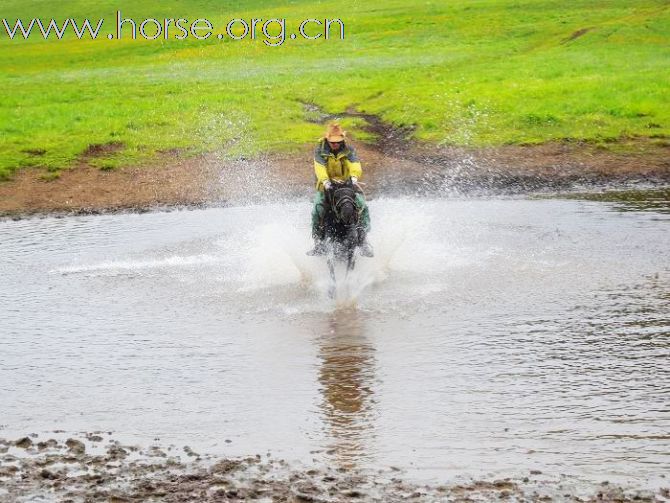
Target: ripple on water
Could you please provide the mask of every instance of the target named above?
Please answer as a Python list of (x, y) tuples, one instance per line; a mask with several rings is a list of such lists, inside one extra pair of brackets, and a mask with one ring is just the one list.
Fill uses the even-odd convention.
[(374, 259), (360, 260), (353, 275), (339, 284), (335, 300), (328, 298), (329, 281), (324, 261), (303, 254), (310, 247), (307, 203), (139, 215), (120, 215), (1, 222), (0, 262), (0, 389), (7, 432), (113, 430), (144, 443), (157, 435), (213, 454), (242, 455), (270, 450), (292, 460), (322, 459), (337, 466), (374, 468), (398, 466), (415, 478), (526, 474), (531, 470), (570, 475), (586, 481), (615, 480), (653, 487), (670, 467), (667, 433), (670, 429), (668, 352), (670, 276), (666, 253), (670, 246), (667, 222), (648, 211), (614, 212), (611, 203), (579, 201), (381, 199), (372, 202)]

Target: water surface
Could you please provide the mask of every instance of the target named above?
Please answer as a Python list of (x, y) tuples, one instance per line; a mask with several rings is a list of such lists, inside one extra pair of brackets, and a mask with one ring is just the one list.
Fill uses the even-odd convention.
[(533, 470), (567, 475), (578, 484), (607, 480), (651, 488), (663, 484), (662, 474), (670, 472), (670, 214), (603, 201), (500, 199), (460, 200), (393, 198), (372, 201), (374, 259), (361, 259), (353, 276), (338, 286), (337, 299), (328, 299), (328, 274), (323, 260), (303, 254), (310, 247), (307, 203), (159, 213), (0, 221), (0, 435), (11, 439), (31, 432), (108, 430), (139, 444), (150, 444), (155, 438), (220, 456), (271, 453), (299, 463), (332, 463), (371, 469), (397, 467), (416, 479), (444, 482), (459, 477), (518, 476)]

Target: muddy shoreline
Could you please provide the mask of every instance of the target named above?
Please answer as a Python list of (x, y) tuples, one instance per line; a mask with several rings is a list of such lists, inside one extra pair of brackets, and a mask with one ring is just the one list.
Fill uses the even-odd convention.
[(405, 481), (402, 470), (392, 467), (370, 473), (342, 463), (316, 463), (312, 466), (293, 466), (285, 460), (273, 458), (270, 452), (241, 458), (223, 458), (197, 453), (188, 446), (160, 445), (157, 438), (151, 446), (125, 445), (114, 439), (111, 432), (98, 431), (77, 436), (69, 436), (57, 430), (42, 437), (34, 434), (12, 440), (0, 438), (0, 502), (28, 500), (32, 498), (69, 502), (90, 501), (112, 501), (116, 502), (151, 501), (181, 502), (192, 501), (254, 501), (298, 502), (383, 501), (460, 501), (464, 502), (506, 500), (534, 502), (561, 501), (588, 502), (651, 502), (670, 497), (670, 490), (661, 487), (657, 492), (620, 487), (606, 482), (579, 489), (565, 476), (548, 476), (537, 470), (532, 470), (524, 477), (423, 484)]
[[(663, 143), (640, 139), (630, 140), (625, 153), (618, 153), (585, 143), (560, 142), (531, 146), (510, 146), (482, 149), (428, 146), (407, 141), (402, 135), (409, 132), (388, 131), (368, 117), (371, 131), (386, 139), (386, 143), (367, 144), (353, 140), (363, 161), (365, 189), (370, 199), (380, 195), (421, 195), (440, 194), (452, 196), (507, 195), (666, 185), (670, 183), (670, 147)], [(17, 219), (32, 216), (55, 216), (212, 207), (311, 198), (313, 173), (310, 146), (306, 145), (298, 154), (267, 154), (251, 159), (231, 159), (221, 152), (186, 158), (177, 151), (163, 154), (150, 166), (120, 168), (104, 172), (85, 163), (61, 172), (59, 177), (51, 179), (46, 172), (35, 168), (18, 171), (12, 180), (0, 183), (0, 217)]]

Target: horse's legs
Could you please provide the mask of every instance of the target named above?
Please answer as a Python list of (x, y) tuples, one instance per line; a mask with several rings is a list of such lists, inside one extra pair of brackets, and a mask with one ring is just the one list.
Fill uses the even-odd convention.
[(347, 273), (354, 270), (356, 259), (355, 254), (353, 249), (348, 252), (347, 263)]
[(327, 263), (331, 280), (328, 290), (328, 294), (329, 298), (333, 299), (335, 295), (336, 287), (335, 261), (335, 257), (332, 254), (332, 252), (330, 252), (327, 258)]

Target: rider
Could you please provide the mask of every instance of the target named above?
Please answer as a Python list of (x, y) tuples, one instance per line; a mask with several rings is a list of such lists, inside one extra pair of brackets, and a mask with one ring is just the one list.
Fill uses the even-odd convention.
[(325, 229), (324, 220), (327, 202), (324, 191), (330, 189), (332, 185), (331, 181), (343, 181), (350, 180), (355, 190), (356, 198), (356, 204), (359, 214), (359, 227), (358, 231), (360, 252), (363, 256), (372, 257), (374, 253), (366, 238), (370, 228), (370, 222), (369, 211), (362, 192), (358, 184), (358, 180), (362, 175), (362, 168), (354, 147), (345, 141), (346, 132), (336, 123), (328, 125), (325, 135), (316, 146), (314, 154), (314, 166), (317, 191), (312, 212), (312, 236), (315, 242), (313, 249), (309, 251), (307, 255), (321, 255), (325, 253), (324, 241), (325, 237)]

